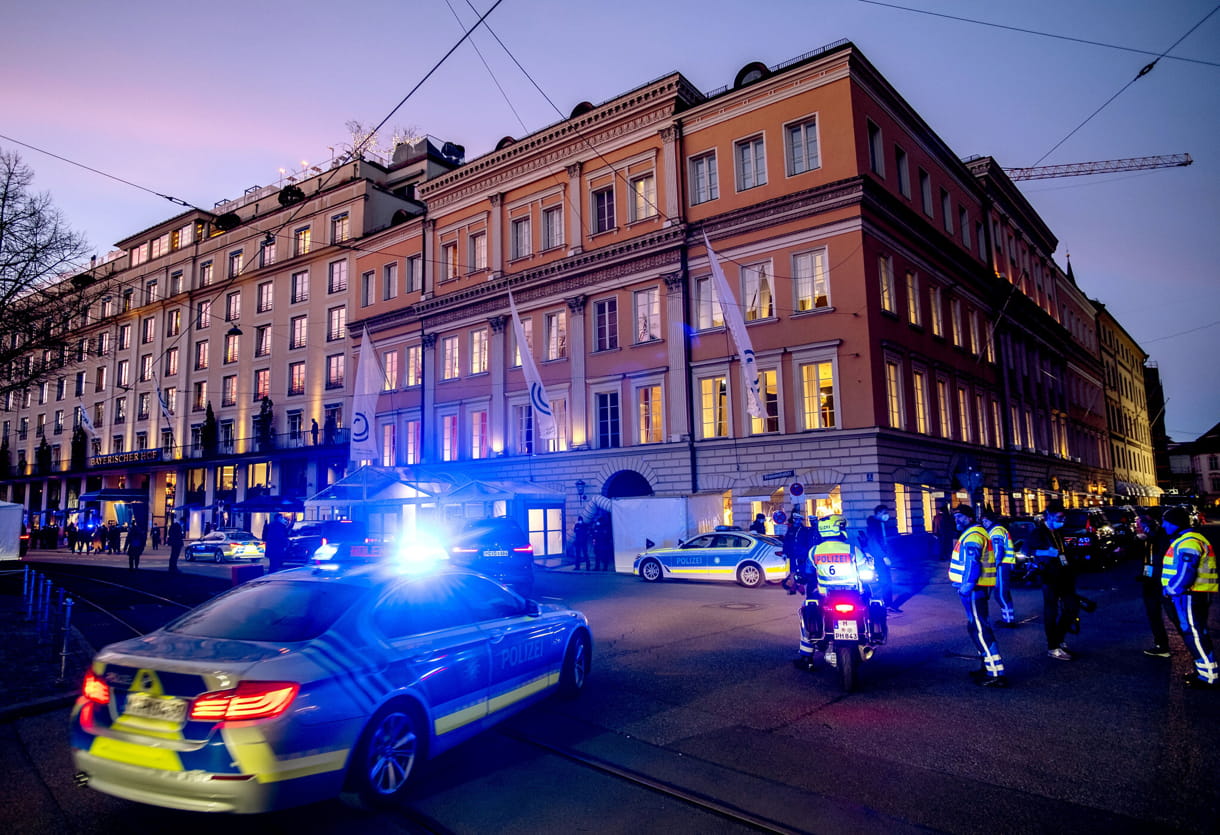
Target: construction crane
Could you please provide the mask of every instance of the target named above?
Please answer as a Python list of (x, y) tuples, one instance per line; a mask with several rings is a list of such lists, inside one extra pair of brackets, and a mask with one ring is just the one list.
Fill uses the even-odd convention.
[(1021, 168), (1009, 168), (1003, 169), (1011, 181), (1053, 178), (1131, 171), (1160, 168), (1189, 166), (1194, 162), (1188, 153), (1142, 157), (1123, 159)]

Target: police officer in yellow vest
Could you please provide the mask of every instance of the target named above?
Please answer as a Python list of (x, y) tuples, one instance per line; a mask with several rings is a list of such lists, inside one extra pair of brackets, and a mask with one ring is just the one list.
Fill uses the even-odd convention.
[(1210, 542), (1197, 531), (1191, 530), (1189, 515), (1185, 508), (1175, 506), (1167, 509), (1162, 518), (1162, 524), (1172, 541), (1164, 557), (1161, 579), (1165, 595), (1174, 606), (1179, 631), (1194, 660), (1196, 672), (1186, 676), (1186, 686), (1207, 689), (1218, 689), (1220, 677), (1213, 645), (1207, 627), (1211, 595), (1220, 589), (1215, 552)]
[(988, 601), (991, 589), (995, 584), (995, 558), (990, 538), (985, 528), (974, 521), (974, 508), (963, 504), (954, 509), (954, 519), (961, 533), (953, 548), (948, 577), (957, 589), (967, 617), (967, 630), (982, 660), (983, 668), (970, 674), (977, 684), (992, 687), (1007, 687), (1004, 666), (988, 616)]
[[(807, 556), (802, 573), (806, 588), (807, 600), (820, 598), (826, 591), (836, 588), (862, 588), (868, 597), (868, 587), (876, 578), (873, 562), (861, 549), (848, 543), (845, 518), (840, 514), (832, 514), (819, 520), (817, 528), (821, 541)], [(816, 641), (809, 636), (811, 631), (817, 632), (820, 627), (806, 628), (807, 617), (820, 617), (817, 607), (804, 606), (801, 611), (801, 637), (797, 660), (792, 663), (800, 669), (813, 669), (817, 652), (824, 652), (827, 647), (827, 640)], [(876, 618), (879, 623), (885, 623), (885, 607), (878, 600), (875, 606), (870, 602), (870, 616)]]
[(1011, 627), (1016, 626), (1015, 610), (1013, 601), (1011, 585), (1011, 573), (1016, 562), (1015, 555), (1009, 531), (1001, 521), (1000, 515), (990, 507), (984, 507), (979, 513), (980, 524), (986, 529), (991, 542), (996, 562), (996, 597), (1000, 605), (1000, 624)]

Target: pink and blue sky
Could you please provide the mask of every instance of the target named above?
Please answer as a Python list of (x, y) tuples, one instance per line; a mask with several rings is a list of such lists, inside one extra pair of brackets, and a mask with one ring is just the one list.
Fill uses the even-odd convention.
[[(775, 64), (842, 38), (852, 40), (958, 155), (987, 154), (1007, 167), (1031, 166), (1180, 38), (1171, 52), (1040, 163), (1050, 164), (1190, 152), (1196, 163), (1187, 168), (1027, 182), (1021, 188), (1061, 242), (1056, 258), (1063, 267), (1068, 253), (1082, 290), (1105, 303), (1159, 365), (1169, 399), (1166, 425), (1175, 440), (1192, 440), (1220, 420), (1220, 262), (1213, 247), (1220, 235), (1220, 18), (1214, 0), (1011, 0), (1002, 4), (953, 0), (897, 0), (891, 5), (853, 0), (772, 0), (751, 4), (721, 0), (503, 0), (486, 21), (556, 107), (539, 93), (490, 34), (476, 31), (388, 123), (465, 145), (469, 159), (491, 150), (502, 136), (525, 134), (561, 119), (579, 101), (601, 102), (676, 69), (705, 91), (727, 84), (748, 61)], [(331, 149), (349, 140), (345, 122), (379, 123), (463, 33), (495, 0), (416, 3), (370, 0), (348, 5), (313, 0), (171, 4), (147, 1), (49, 0), (11, 5), (0, 29), (0, 134), (205, 208), (280, 179), (279, 169), (329, 162)], [(118, 241), (182, 210), (167, 201), (0, 138), (0, 148), (19, 152), (72, 225), (86, 235), (100, 258)], [(944, 14), (1079, 39), (1072, 41), (950, 19)]]

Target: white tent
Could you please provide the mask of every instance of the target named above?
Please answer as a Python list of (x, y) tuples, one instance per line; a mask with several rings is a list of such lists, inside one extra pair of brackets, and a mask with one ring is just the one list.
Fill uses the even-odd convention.
[(0, 560), (15, 560), (20, 559), (19, 542), (24, 511), (23, 505), (12, 503), (0, 502)]

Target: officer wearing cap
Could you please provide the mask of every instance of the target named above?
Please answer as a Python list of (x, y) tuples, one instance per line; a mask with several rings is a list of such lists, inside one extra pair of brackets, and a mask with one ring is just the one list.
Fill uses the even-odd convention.
[(1191, 529), (1189, 514), (1185, 508), (1175, 505), (1164, 512), (1161, 523), (1172, 540), (1164, 558), (1161, 579), (1165, 595), (1174, 606), (1178, 630), (1194, 660), (1195, 672), (1186, 676), (1187, 687), (1217, 689), (1220, 678), (1213, 645), (1207, 627), (1211, 594), (1220, 589), (1215, 552), (1209, 541), (1199, 533)]
[(1011, 628), (1017, 625), (1011, 586), (1011, 573), (1016, 562), (1015, 553), (1009, 531), (1002, 522), (999, 514), (992, 507), (984, 507), (978, 513), (980, 522), (987, 531), (991, 542), (996, 564), (996, 598), (1000, 605), (1000, 624)]
[(789, 561), (789, 575), (781, 584), (792, 596), (797, 592), (798, 579), (802, 574), (811, 549), (814, 544), (812, 530), (804, 524), (804, 517), (799, 509), (794, 508), (789, 519), (789, 524), (783, 539), (784, 553)]
[(990, 687), (1007, 687), (1004, 666), (989, 619), (988, 604), (991, 589), (995, 584), (995, 557), (990, 538), (985, 528), (974, 521), (975, 513), (971, 506), (963, 504), (954, 509), (954, 521), (961, 533), (953, 548), (949, 570), (949, 579), (957, 589), (967, 618), (968, 633), (982, 661), (982, 669), (971, 674), (976, 683)]

